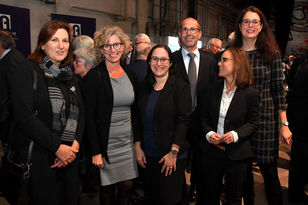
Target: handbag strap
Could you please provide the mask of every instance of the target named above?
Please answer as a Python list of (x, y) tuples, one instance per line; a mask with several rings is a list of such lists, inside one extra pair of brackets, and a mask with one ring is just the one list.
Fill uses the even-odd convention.
[[(28, 154), (27, 161), (28, 171), (30, 171), (30, 167), (28, 166), (31, 166), (32, 157), (33, 147), (34, 143), (33, 140), (31, 140), (29, 145)], [(34, 94), (37, 90), (38, 78), (38, 75), (36, 70), (33, 66), (33, 88)], [(35, 108), (35, 112), (37, 115), (37, 111)]]

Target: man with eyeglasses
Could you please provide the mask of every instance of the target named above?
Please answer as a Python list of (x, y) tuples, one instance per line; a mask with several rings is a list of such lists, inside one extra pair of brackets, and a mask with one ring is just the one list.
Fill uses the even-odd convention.
[(137, 77), (139, 82), (141, 82), (145, 77), (147, 72), (147, 67), (146, 60), (149, 53), (151, 49), (151, 41), (149, 37), (149, 36), (144, 33), (139, 33), (141, 34), (137, 34), (135, 38), (135, 45), (136, 59), (132, 62), (134, 63), (129, 64), (127, 68), (131, 70), (135, 73)]
[[(203, 51), (197, 47), (197, 43), (202, 35), (199, 22), (195, 19), (190, 17), (183, 20), (178, 30), (178, 35), (181, 49), (173, 53), (177, 67), (177, 77), (184, 79), (188, 84), (189, 82), (191, 87), (192, 107), (192, 119), (191, 128), (188, 136), (194, 156), (193, 158), (194, 176), (192, 181), (198, 182), (197, 187), (197, 203), (198, 201), (198, 197), (204, 191), (203, 186), (200, 186), (199, 181), (203, 179), (200, 173), (204, 174), (202, 167), (205, 167), (205, 151), (206, 151), (204, 142), (205, 136), (201, 136), (201, 132), (198, 120), (197, 113), (195, 109), (198, 103), (198, 96), (204, 94), (203, 90), (210, 84), (218, 80), (217, 69), (218, 71), (216, 60), (210, 53)], [(190, 178), (191, 165), (186, 169), (186, 177)], [(192, 189), (187, 182), (187, 192), (191, 192)], [(190, 152), (189, 160), (191, 164), (192, 156)], [(191, 181), (189, 179), (185, 181)], [(204, 185), (204, 182), (200, 183)], [(204, 139), (200, 138), (204, 137)]]

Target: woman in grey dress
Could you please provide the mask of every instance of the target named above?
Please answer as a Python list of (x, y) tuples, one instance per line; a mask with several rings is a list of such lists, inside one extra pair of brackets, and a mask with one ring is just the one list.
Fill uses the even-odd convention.
[[(89, 71), (84, 82), (84, 98), (86, 110), (86, 126), (87, 134), (92, 156), (92, 163), (96, 166), (100, 168), (101, 185), (100, 196), (100, 203), (105, 205), (114, 204), (115, 199), (117, 204), (128, 204), (128, 200), (132, 189), (133, 183), (132, 179), (138, 177), (137, 164), (133, 147), (133, 131), (135, 119), (135, 100), (138, 82), (136, 76), (132, 73), (124, 70), (120, 64), (121, 59), (123, 59), (128, 52), (129, 40), (128, 36), (118, 26), (106, 26), (97, 31), (94, 37), (95, 45), (100, 51), (104, 59), (97, 67)], [(117, 186), (117, 193), (115, 191)]]

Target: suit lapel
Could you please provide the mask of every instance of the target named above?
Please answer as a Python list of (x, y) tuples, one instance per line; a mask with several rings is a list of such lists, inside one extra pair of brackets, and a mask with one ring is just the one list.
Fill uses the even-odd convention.
[(214, 119), (217, 125), (218, 123), (218, 122), (220, 110), (221, 101), (224, 84), (224, 81), (223, 81), (219, 83), (217, 89), (214, 89), (214, 92), (217, 92), (215, 93), (216, 97), (215, 106), (216, 106), (214, 110), (215, 114), (214, 113), (215, 119)]
[(164, 99), (169, 96), (170, 90), (172, 90), (172, 86), (175, 84), (173, 83), (175, 79), (174, 76), (169, 76), (167, 81), (162, 91), (159, 96), (157, 103), (155, 107), (155, 113), (158, 113), (159, 107), (164, 105), (165, 100)]
[(177, 51), (176, 50), (174, 57), (175, 55), (175, 59), (178, 71), (179, 71), (186, 81), (187, 80), (189, 82), (188, 76), (185, 66), (182, 55), (181, 49)]
[(226, 119), (230, 117), (229, 115), (231, 115), (235, 112), (232, 111), (237, 107), (235, 106), (239, 103), (238, 102), (241, 98), (242, 89), (238, 87), (235, 92), (230, 104), (228, 110), (226, 114)]

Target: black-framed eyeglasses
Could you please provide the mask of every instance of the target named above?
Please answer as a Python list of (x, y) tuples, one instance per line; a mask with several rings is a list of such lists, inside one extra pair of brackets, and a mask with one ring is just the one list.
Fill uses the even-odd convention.
[(123, 44), (124, 43), (116, 43), (112, 44), (105, 44), (101, 46), (101, 48), (107, 51), (111, 50), (111, 46), (112, 47), (116, 50), (119, 50)]
[(168, 58), (166, 58), (162, 57), (164, 58), (153, 57), (152, 56), (151, 61), (156, 64), (160, 61), (162, 64), (167, 64), (168, 63), (170, 59)]
[(229, 60), (234, 60), (232, 58), (222, 57), (217, 61), (223, 63)]
[(200, 31), (200, 29), (198, 28), (193, 27), (189, 28), (183, 27), (185, 28), (180, 29), (183, 31), (181, 32), (188, 33), (189, 30), (191, 34), (194, 34)]
[(251, 20), (247, 19), (245, 19), (241, 21), (242, 25), (245, 26), (249, 26), (251, 23), (253, 26), (257, 26), (261, 24), (261, 21), (256, 19)]

